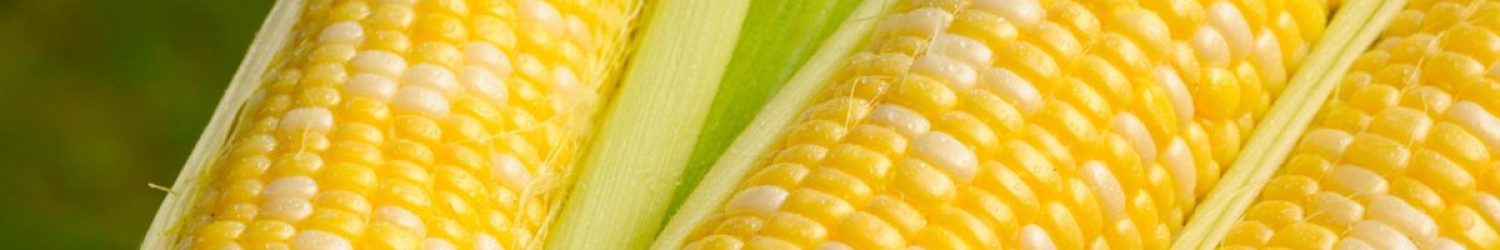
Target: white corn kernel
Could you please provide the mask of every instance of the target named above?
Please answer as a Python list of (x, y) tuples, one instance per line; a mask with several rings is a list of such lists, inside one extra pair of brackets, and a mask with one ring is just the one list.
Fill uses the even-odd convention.
[(343, 21), (329, 25), (320, 33), (318, 38), (320, 42), (329, 43), (350, 44), (352, 45), (357, 44), (365, 37), (364, 32), (364, 28), (357, 21)]
[(1379, 249), (1400, 250), (1417, 250), (1416, 245), (1395, 229), (1378, 221), (1366, 220), (1358, 224), (1350, 231), (1349, 236), (1360, 239)]
[(445, 96), (451, 96), (459, 90), (459, 86), (456, 77), (451, 71), (444, 67), (429, 63), (422, 63), (413, 66), (408, 69), (403, 79), (405, 86), (421, 86), (429, 88), (443, 94)]
[(1113, 132), (1119, 135), (1128, 141), (1132, 147), (1141, 157), (1142, 163), (1145, 164), (1154, 161), (1157, 154), (1155, 142), (1150, 132), (1139, 118), (1130, 112), (1122, 112), (1115, 115), (1112, 124)]
[(500, 250), (505, 249), (500, 244), (496, 238), (487, 233), (480, 233), (476, 236), (474, 250)]
[(1004, 98), (1012, 104), (1020, 111), (1026, 114), (1030, 114), (1036, 111), (1040, 106), (1042, 101), (1042, 97), (1038, 90), (1030, 82), (1019, 75), (1009, 70), (1001, 68), (990, 68), (983, 73), (982, 81), (988, 90), (993, 92)]
[(511, 73), (512, 67), (509, 57), (503, 52), (488, 42), (477, 42), (469, 42), (464, 49), (465, 57), (469, 66), (482, 66), (492, 71), (498, 75), (507, 75)]
[(1057, 247), (1046, 231), (1039, 226), (1032, 223), (1021, 228), (1020, 234), (1020, 239), (1021, 249), (1028, 250), (1056, 250)]
[(973, 180), (978, 173), (978, 160), (973, 151), (965, 146), (955, 138), (945, 133), (936, 131), (922, 134), (911, 143), (912, 151), (920, 158), (942, 169), (958, 183), (967, 183)]
[(402, 75), (406, 69), (407, 65), (404, 58), (397, 54), (391, 52), (379, 50), (368, 50), (358, 53), (350, 63), (357, 72), (364, 72), (373, 73), (390, 77), (396, 77)]
[(1372, 195), (1385, 194), (1389, 189), (1389, 184), (1387, 180), (1378, 173), (1362, 167), (1350, 165), (1340, 165), (1330, 169), (1324, 179), (1324, 188), (1351, 196)]
[(519, 17), (521, 22), (532, 24), (541, 30), (531, 30), (528, 32), (545, 32), (552, 35), (563, 35), (565, 31), (566, 25), (559, 11), (551, 4), (545, 1), (535, 0), (523, 0), (516, 4)]
[(947, 28), (954, 18), (952, 14), (944, 10), (937, 8), (923, 8), (893, 17), (884, 27), (888, 32), (899, 35), (907, 35), (923, 37), (930, 37), (940, 33)]
[(899, 105), (891, 104), (882, 104), (874, 108), (870, 113), (868, 117), (868, 122), (879, 125), (883, 125), (894, 129), (903, 135), (909, 138), (914, 138), (928, 131), (931, 126), (929, 121), (921, 114), (915, 111)]
[(425, 236), (426, 230), (425, 225), (421, 218), (409, 210), (400, 207), (387, 205), (376, 208), (371, 218), (372, 222), (384, 222), (391, 223), (398, 226), (404, 227), (415, 235), (419, 237)]
[(296, 249), (303, 250), (350, 250), (354, 249), (351, 243), (345, 237), (332, 233), (316, 230), (307, 230), (298, 233), (293, 240), (293, 245)]
[(1097, 161), (1090, 161), (1082, 164), (1081, 172), (1082, 174), (1081, 179), (1090, 186), (1104, 211), (1106, 221), (1115, 221), (1127, 218), (1126, 209), (1126, 198), (1123, 189), (1118, 181), (1117, 176), (1113, 174), (1111, 170), (1101, 162)]
[(267, 199), (261, 206), (258, 216), (282, 221), (291, 223), (300, 221), (306, 218), (312, 214), (314, 208), (310, 201), (306, 199), (296, 198), (279, 198), (277, 199)]
[(1445, 237), (1433, 242), (1426, 249), (1433, 250), (1467, 250), (1467, 248), (1462, 244), (1451, 239)]
[(725, 206), (724, 210), (727, 215), (747, 214), (768, 215), (778, 210), (789, 195), (789, 192), (777, 186), (758, 186), (745, 189), (736, 194)]
[(1159, 83), (1173, 105), (1173, 111), (1175, 112), (1179, 126), (1186, 127), (1192, 122), (1195, 114), (1194, 98), (1184, 82), (1176, 70), (1169, 66), (1163, 65), (1156, 67), (1153, 71), (1153, 77)]
[(841, 242), (835, 241), (829, 241), (831, 242), (826, 242), (819, 245), (816, 249), (819, 250), (855, 250), (855, 248)]
[(445, 239), (439, 238), (428, 238), (423, 241), (423, 250), (456, 250), (459, 248), (449, 241)]
[(1469, 101), (1461, 101), (1454, 104), (1447, 110), (1447, 119), (1465, 128), (1471, 133), (1483, 141), (1490, 150), (1492, 154), (1500, 155), (1500, 119), (1491, 114), (1479, 105)]
[(491, 157), (490, 169), (492, 179), (498, 181), (507, 187), (518, 192), (524, 189), (529, 183), (532, 175), (521, 161), (512, 155), (506, 154), (493, 154)]
[(578, 78), (577, 74), (567, 67), (554, 67), (551, 75), (553, 91), (562, 99), (566, 101), (575, 101), (579, 99), (578, 95), (582, 93), (584, 87), (581, 80)]
[(399, 90), (393, 103), (395, 107), (401, 110), (422, 114), (431, 117), (444, 117), (450, 113), (450, 107), (447, 98), (438, 92), (425, 87), (409, 86), (404, 86)]
[(1046, 15), (1045, 11), (1039, 2), (1035, 0), (980, 0), (975, 2), (973, 7), (982, 10), (999, 15), (1014, 24), (1019, 28), (1029, 28), (1041, 21)]
[(1241, 59), (1251, 51), (1253, 44), (1253, 35), (1248, 23), (1246, 23), (1245, 18), (1237, 7), (1232, 3), (1228, 1), (1219, 1), (1207, 7), (1206, 21), (1214, 26), (1224, 39), (1228, 47), (1231, 57), (1235, 60)]
[(1386, 195), (1374, 196), (1369, 203), (1369, 218), (1382, 222), (1400, 231), (1414, 242), (1419, 244), (1433, 241), (1437, 236), (1438, 227), (1435, 221), (1424, 213), (1399, 198)]
[(387, 77), (369, 73), (356, 73), (342, 88), (345, 93), (354, 96), (362, 96), (381, 101), (388, 101), (394, 97), (399, 85), (393, 80)]
[(1251, 56), (1250, 60), (1259, 74), (1261, 80), (1268, 86), (1284, 86), (1288, 77), (1282, 53), (1281, 45), (1277, 39), (1277, 35), (1268, 28), (1263, 28), (1258, 37), (1256, 37), (1254, 52)]
[(292, 176), (290, 177), (284, 177), (273, 181), (266, 185), (264, 193), (267, 199), (287, 198), (310, 199), (317, 193), (318, 189), (316, 181), (309, 177), (305, 176)]
[(291, 110), (286, 113), (280, 121), (278, 125), (278, 131), (284, 134), (294, 135), (308, 132), (327, 133), (332, 129), (334, 122), (333, 114), (327, 109), (322, 107), (305, 107)]
[(1224, 36), (1218, 31), (1209, 26), (1200, 26), (1192, 38), (1192, 44), (1200, 62), (1205, 66), (1222, 67), (1228, 67), (1231, 60), (1230, 44), (1226, 41)]
[(982, 42), (965, 36), (950, 34), (941, 34), (935, 38), (928, 54), (938, 54), (967, 63), (967, 65), (973, 69), (982, 69), (990, 67), (993, 60), (993, 52)]
[(961, 62), (945, 56), (936, 54), (927, 54), (918, 58), (913, 64), (912, 69), (915, 73), (943, 80), (951, 88), (957, 91), (967, 90), (973, 88), (977, 80), (977, 74), (973, 68)]
[(483, 67), (475, 66), (469, 66), (464, 68), (461, 74), (461, 78), (464, 84), (469, 90), (496, 105), (505, 105), (508, 97), (508, 91), (502, 79), (497, 76), (490, 70)]
[(1338, 241), (1333, 249), (1338, 250), (1376, 250), (1376, 248), (1372, 246), (1368, 243), (1360, 239), (1356, 238), (1345, 238)]
[(1475, 210), (1489, 221), (1494, 222), (1500, 222), (1500, 199), (1498, 199), (1494, 196), (1488, 193), (1480, 193), (1475, 195), (1473, 201)]
[(1173, 139), (1167, 146), (1164, 151), (1162, 160), (1163, 166), (1167, 169), (1173, 180), (1178, 193), (1179, 197), (1196, 197), (1198, 171), (1188, 145), (1182, 138), (1178, 137)]
[(1331, 192), (1325, 191), (1309, 196), (1307, 206), (1309, 219), (1316, 222), (1333, 223), (1328, 226), (1336, 226), (1340, 228), (1348, 228), (1361, 221), (1366, 217), (1366, 209), (1357, 202), (1343, 195)]

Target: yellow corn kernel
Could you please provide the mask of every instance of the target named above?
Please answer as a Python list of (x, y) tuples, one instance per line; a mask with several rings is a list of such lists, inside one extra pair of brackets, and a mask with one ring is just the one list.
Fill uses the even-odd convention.
[(1275, 234), (1275, 230), (1267, 226), (1263, 223), (1255, 221), (1242, 221), (1235, 224), (1230, 230), (1222, 244), (1229, 245), (1254, 246), (1262, 246), (1268, 242)]
[(782, 212), (778, 212), (770, 216), (767, 223), (761, 231), (759, 235), (763, 235), (768, 236), (794, 244), (806, 247), (815, 246), (817, 242), (823, 241), (828, 235), (828, 230), (816, 221), (803, 216), (792, 213)]
[(905, 196), (911, 202), (920, 207), (936, 206), (950, 202), (955, 199), (957, 190), (952, 180), (939, 170), (920, 160), (911, 159), (903, 162), (896, 170), (894, 177), (893, 189)]
[(729, 249), (741, 249), (745, 247), (745, 243), (736, 238), (731, 236), (716, 235), (708, 237), (704, 240), (684, 247), (685, 249), (706, 250)]
[(1245, 221), (1254, 221), (1262, 223), (1272, 228), (1279, 228), (1299, 222), (1304, 220), (1304, 209), (1296, 203), (1285, 201), (1263, 201), (1251, 207), (1245, 214)]
[(291, 225), (285, 222), (274, 220), (257, 220), (252, 223), (240, 237), (249, 242), (246, 243), (279, 241), (286, 240), (292, 237), (295, 232), (295, 228)]
[(1364, 219), (1366, 211), (1364, 207), (1356, 201), (1346, 197), (1342, 194), (1325, 191), (1313, 195), (1309, 197), (1307, 206), (1308, 216), (1307, 221), (1320, 225), (1335, 231), (1342, 231), (1351, 227), (1356, 223)]
[(790, 212), (802, 215), (822, 224), (830, 224), (841, 221), (846, 217), (853, 213), (854, 208), (842, 199), (819, 191), (808, 189), (800, 189), (791, 193), (790, 195), (780, 208), (784, 211)]
[(857, 213), (842, 222), (837, 233), (834, 234), (836, 240), (849, 243), (854, 247), (861, 249), (896, 249), (902, 247), (901, 243), (905, 242), (902, 235), (892, 226), (875, 216), (867, 213)]
[(1262, 195), (1262, 200), (1279, 200), (1293, 202), (1303, 202), (1307, 198), (1320, 190), (1319, 185), (1317, 181), (1304, 175), (1283, 175), (1272, 179), (1271, 181), (1267, 183)]
[(994, 190), (1006, 204), (1014, 209), (1019, 217), (1024, 217), (1039, 216), (1041, 212), (1041, 203), (1036, 193), (1021, 178), (1017, 173), (1006, 167), (995, 164), (986, 163), (985, 168), (989, 174), (983, 176), (984, 178), (980, 179), (976, 186), (982, 189), (989, 190)]
[(934, 219), (929, 226), (938, 226), (951, 229), (966, 241), (978, 248), (997, 248), (1001, 247), (998, 232), (991, 227), (980, 220), (980, 218), (966, 211), (952, 207), (944, 207), (932, 211), (930, 216)]
[(1278, 230), (1274, 236), (1269, 241), (1268, 245), (1275, 247), (1284, 247), (1294, 249), (1332, 249), (1338, 238), (1338, 234), (1324, 227), (1312, 224), (1304, 223), (1298, 223), (1289, 225)]
[(759, 217), (751, 215), (742, 215), (727, 219), (725, 219), (719, 227), (713, 230), (713, 234), (729, 235), (739, 237), (747, 237), (760, 230), (764, 226), (765, 221)]
[(922, 247), (936, 249), (966, 249), (971, 248), (963, 239), (951, 230), (941, 227), (925, 227), (922, 231), (921, 231), (912, 239), (911, 244)]
[(1107, 228), (1104, 235), (1110, 246), (1114, 247), (1118, 247), (1122, 249), (1143, 249), (1143, 241), (1140, 230), (1129, 220), (1118, 220)]
[(762, 171), (751, 177), (746, 181), (746, 185), (753, 186), (769, 185), (778, 186), (785, 188), (793, 188), (808, 175), (808, 169), (802, 165), (790, 163), (781, 163), (768, 166), (766, 170)]
[(1477, 249), (1489, 249), (1500, 248), (1500, 232), (1497, 232), (1492, 223), (1488, 221), (1472, 208), (1462, 205), (1455, 205), (1446, 210), (1440, 217), (1441, 223), (1440, 231), (1469, 247)]
[(920, 211), (906, 203), (894, 197), (888, 196), (878, 196), (871, 200), (866, 210), (872, 214), (893, 225), (905, 236), (911, 236), (916, 234), (921, 227), (927, 223)]
[(830, 157), (824, 161), (823, 165), (839, 170), (843, 171), (861, 179), (864, 185), (868, 185), (872, 188), (880, 188), (885, 186), (888, 178), (896, 166), (890, 162), (890, 159), (879, 153), (857, 145), (842, 144), (834, 147)]
[(811, 175), (807, 180), (806, 187), (837, 198), (840, 202), (849, 201), (849, 203), (859, 204), (871, 197), (873, 193), (872, 189), (857, 177), (851, 175), (835, 169), (824, 168), (819, 170)]
[(963, 199), (962, 208), (974, 214), (980, 218), (976, 220), (984, 222), (996, 232), (1013, 232), (1019, 229), (1019, 219), (1014, 210), (1005, 205), (1003, 202), (996, 197), (975, 188), (969, 188), (962, 191)]

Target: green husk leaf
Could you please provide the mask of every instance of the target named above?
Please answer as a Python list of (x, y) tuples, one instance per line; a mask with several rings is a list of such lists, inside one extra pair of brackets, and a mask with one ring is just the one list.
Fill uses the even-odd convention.
[(860, 1), (852, 0), (834, 0), (816, 1), (794, 0), (756, 0), (751, 3), (749, 12), (740, 33), (739, 41), (698, 140), (696, 146), (674, 195), (670, 211), (675, 211), (707, 172), (714, 162), (749, 123), (781, 85), (793, 75), (854, 8)]
[(1215, 248), (1258, 195), (1266, 183), (1280, 167), (1299, 138), (1353, 63), (1390, 23), (1406, 4), (1406, 0), (1365, 0), (1346, 2), (1309, 55), (1298, 68), (1288, 87), (1270, 109), (1229, 169), (1196, 210), (1173, 245), (1173, 249), (1179, 250)]
[(693, 147), (731, 57), (740, 28), (751, 0), (719, 0), (713, 1), (663, 0), (648, 3), (635, 49), (623, 74), (617, 94), (605, 111), (601, 125), (582, 157), (573, 187), (547, 237), (547, 249), (639, 249), (648, 245), (666, 216), (671, 197), (679, 177), (693, 151)]
[(679, 249), (685, 244), (686, 238), (691, 231), (710, 217), (731, 194), (745, 176), (759, 164), (776, 141), (786, 133), (786, 129), (826, 85), (828, 80), (849, 56), (861, 46), (879, 21), (894, 4), (896, 0), (870, 0), (862, 2), (832, 36), (827, 39), (812, 57), (778, 92), (716, 162), (672, 218), (653, 244), (651, 249)]

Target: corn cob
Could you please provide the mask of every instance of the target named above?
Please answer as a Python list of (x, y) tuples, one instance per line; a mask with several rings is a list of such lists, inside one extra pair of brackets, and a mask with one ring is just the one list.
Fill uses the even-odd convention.
[(284, 2), (277, 7), (301, 9), (287, 35), (289, 45), (278, 52), (264, 77), (251, 78), (256, 90), (240, 113), (236, 129), (203, 172), (183, 171), (205, 181), (163, 204), (166, 220), (159, 219), (152, 232), (170, 234), (158, 243), (148, 239), (145, 248), (208, 249), (497, 249), (533, 248), (562, 198), (562, 187), (580, 140), (588, 133), (592, 114), (612, 88), (607, 84), (625, 47), (621, 44), (638, 2), (626, 0), (586, 1), (396, 0), (313, 0)]
[(817, 103), (808, 109), (764, 163), (721, 208), (721, 215), (699, 226), (684, 244), (691, 249), (783, 248), (886, 249), (916, 246), (931, 249), (983, 248), (1074, 249), (1107, 247), (1164, 249), (1198, 200), (1216, 182), (1221, 167), (1234, 159), (1240, 144), (1306, 52), (1307, 42), (1321, 35), (1328, 7), (1317, 1), (1150, 1), (1140, 4), (1125, 2), (998, 0), (957, 1), (904, 1), (873, 36), (867, 49), (849, 59)]
[(1380, 41), (1356, 60), (1351, 73), (1343, 77), (1329, 104), (1321, 109), (1309, 132), (1302, 137), (1278, 175), (1268, 182), (1257, 200), (1225, 236), (1221, 246), (1227, 249), (1276, 248), (1317, 249), (1500, 249), (1500, 198), (1500, 174), (1491, 155), (1500, 147), (1500, 119), (1496, 118), (1500, 73), (1494, 65), (1500, 50), (1500, 3), (1489, 1), (1414, 1), (1403, 10), (1383, 33)]

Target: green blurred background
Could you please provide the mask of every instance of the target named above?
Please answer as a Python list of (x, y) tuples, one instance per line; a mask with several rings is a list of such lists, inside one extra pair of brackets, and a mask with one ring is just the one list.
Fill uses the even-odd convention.
[(164, 193), (147, 187), (147, 183), (171, 185), (273, 0), (0, 0), (0, 249), (136, 249)]

